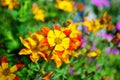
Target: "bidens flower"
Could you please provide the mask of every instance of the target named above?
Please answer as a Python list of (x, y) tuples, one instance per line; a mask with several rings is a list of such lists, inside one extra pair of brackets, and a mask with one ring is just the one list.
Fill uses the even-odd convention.
[(57, 8), (62, 10), (66, 12), (73, 12), (74, 6), (73, 7), (73, 2), (66, 0), (57, 0), (57, 4), (55, 5)]
[(37, 33), (31, 34), (31, 38), (27, 38), (23, 39), (21, 36), (20, 39), (22, 43), (26, 48), (22, 49), (19, 53), (21, 55), (30, 55), (30, 59), (34, 62), (38, 61), (39, 59), (39, 57), (43, 57), (47, 62), (47, 55), (46, 54), (48, 50), (48, 47), (46, 46), (42, 46), (42, 45), (41, 41), (45, 38), (40, 34)]
[(2, 6), (8, 6), (9, 11), (10, 10), (11, 10), (15, 9), (13, 8), (19, 6), (19, 2), (16, 0), (2, 0)]
[(16, 64), (10, 68), (8, 66), (7, 58), (4, 56), (3, 56), (1, 61), (0, 70), (0, 80), (20, 80), (18, 76), (15, 74), (13, 73), (20, 69), (25, 65), (21, 64)]

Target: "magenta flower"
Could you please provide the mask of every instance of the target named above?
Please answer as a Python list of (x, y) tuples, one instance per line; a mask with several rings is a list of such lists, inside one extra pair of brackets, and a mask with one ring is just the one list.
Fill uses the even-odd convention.
[(112, 49), (112, 51), (113, 54), (118, 54), (119, 52), (120, 51), (116, 48)]
[(110, 0), (91, 0), (92, 4), (93, 4), (98, 7), (102, 7), (106, 6), (109, 7), (110, 5)]
[(112, 38), (113, 40), (113, 35), (112, 34), (104, 33), (102, 35), (103, 39), (107, 39), (107, 41), (111, 42)]
[(120, 21), (118, 21), (116, 25), (116, 28), (119, 32), (120, 30)]

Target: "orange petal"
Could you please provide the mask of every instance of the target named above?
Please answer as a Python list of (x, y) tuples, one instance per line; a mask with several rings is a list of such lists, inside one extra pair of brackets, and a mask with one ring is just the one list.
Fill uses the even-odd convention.
[(50, 28), (44, 26), (43, 25), (42, 30), (45, 36), (47, 36), (47, 35), (50, 30)]
[(56, 24), (54, 24), (54, 29), (56, 30), (60, 30), (60, 27)]
[(64, 30), (63, 33), (67, 36), (69, 36), (71, 32), (71, 30)]
[(42, 78), (43, 80), (47, 80), (52, 76), (54, 72), (51, 72), (49, 73)]
[(13, 79), (16, 80), (20, 80), (20, 78), (16, 75), (17, 76)]
[(2, 58), (1, 62), (4, 63), (8, 63), (6, 56), (2, 56)]

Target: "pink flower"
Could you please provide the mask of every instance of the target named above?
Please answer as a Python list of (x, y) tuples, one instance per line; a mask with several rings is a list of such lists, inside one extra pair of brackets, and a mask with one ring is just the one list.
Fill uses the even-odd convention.
[(116, 25), (116, 28), (119, 32), (120, 30), (120, 21), (118, 21)]
[(110, 1), (108, 0), (90, 0), (93, 2), (91, 3), (98, 7), (102, 7), (106, 6), (109, 7), (110, 5)]

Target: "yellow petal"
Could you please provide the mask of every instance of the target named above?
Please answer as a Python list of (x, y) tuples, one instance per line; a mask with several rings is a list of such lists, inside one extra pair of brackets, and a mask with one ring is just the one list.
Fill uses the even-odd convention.
[(29, 55), (32, 51), (29, 49), (23, 48), (25, 49), (22, 49), (19, 53), (19, 55)]
[(77, 57), (78, 57), (78, 54), (74, 51), (70, 51), (70, 55)]
[(59, 37), (62, 39), (66, 37), (66, 36), (62, 31)]
[(86, 55), (89, 57), (96, 57), (97, 55), (97, 53), (95, 52), (90, 52)]
[(55, 37), (53, 36), (55, 36), (53, 31), (51, 29), (48, 33), (48, 38), (47, 36), (48, 42), (50, 45), (50, 46), (54, 46), (55, 44)]
[(69, 47), (70, 39), (68, 38), (64, 38), (62, 41), (61, 45), (66, 49)]
[(66, 63), (70, 63), (69, 59), (69, 55), (65, 53), (63, 53), (62, 58), (62, 60)]
[(59, 55), (53, 54), (52, 58), (55, 62), (58, 69), (62, 64), (62, 62), (61, 59), (57, 56)]
[(59, 44), (55, 46), (55, 50), (62, 51), (65, 49), (62, 47), (63, 46)]
[(2, 75), (1, 77), (0, 75), (0, 80), (7, 80), (6, 76)]
[(19, 37), (21, 41), (21, 42), (26, 48), (30, 49), (30, 44), (29, 46), (28, 42), (25, 41), (27, 40), (25, 40), (21, 37)]
[(6, 63), (2, 62), (2, 69), (4, 69), (8, 68), (8, 63)]
[(10, 76), (6, 76), (7, 80), (13, 80)]
[(39, 59), (39, 57), (37, 53), (33, 53), (30, 55), (30, 59), (34, 62), (37, 62)]
[(1, 66), (0, 65), (0, 74), (3, 70)]
[(10, 69), (10, 72), (14, 72), (18, 70), (15, 64), (14, 67), (13, 65)]
[(12, 80), (17, 76), (15, 74), (10, 74), (9, 76)]
[(55, 38), (60, 36), (61, 32), (62, 31), (56, 30), (54, 30), (55, 36)]

